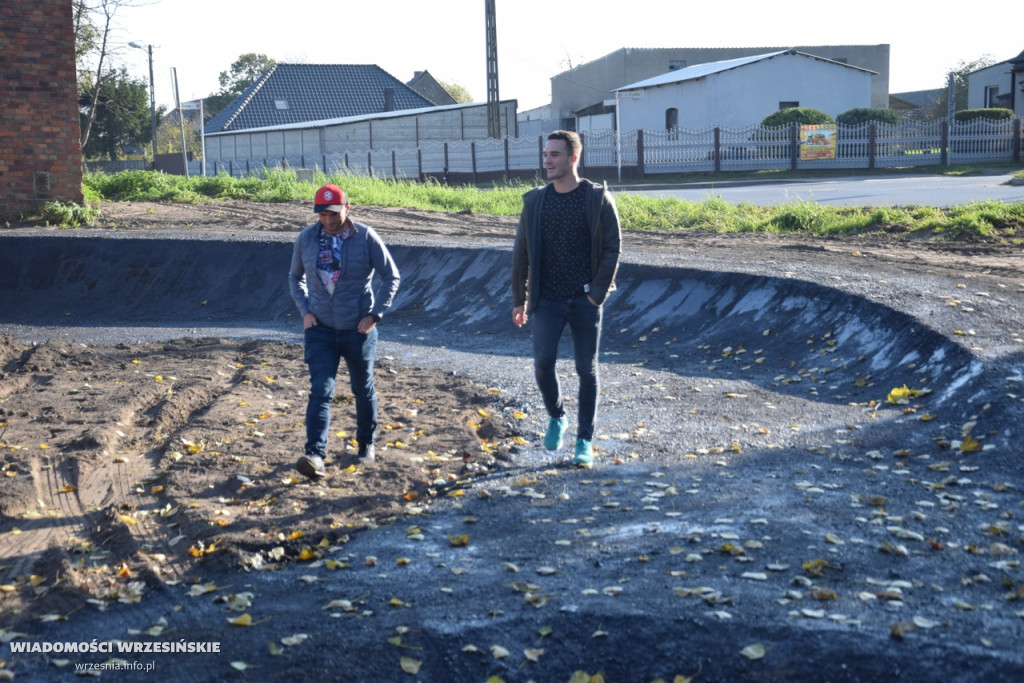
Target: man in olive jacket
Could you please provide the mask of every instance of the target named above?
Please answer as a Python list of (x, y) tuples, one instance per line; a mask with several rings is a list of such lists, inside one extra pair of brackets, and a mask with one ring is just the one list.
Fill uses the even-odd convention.
[(562, 447), (567, 422), (556, 364), (559, 341), (565, 326), (569, 326), (573, 341), (575, 366), (579, 381), (577, 440), (571, 464), (589, 468), (594, 460), (592, 447), (599, 390), (598, 354), (604, 301), (614, 288), (620, 253), (621, 229), (614, 199), (605, 187), (579, 177), (578, 164), (582, 148), (579, 135), (568, 130), (549, 133), (542, 155), (549, 184), (526, 193), (514, 244), (512, 269), (513, 323), (520, 328), (533, 316), (534, 374), (550, 419), (544, 442), (545, 449), (556, 451)]

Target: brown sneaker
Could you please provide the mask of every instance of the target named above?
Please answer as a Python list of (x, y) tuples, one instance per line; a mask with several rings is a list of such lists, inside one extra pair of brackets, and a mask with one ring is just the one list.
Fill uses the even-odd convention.
[(360, 444), (357, 455), (357, 463), (364, 464), (375, 462), (375, 447), (373, 443), (367, 444)]
[(301, 474), (311, 479), (318, 479), (325, 476), (325, 469), (322, 457), (307, 454), (302, 456), (295, 465), (296, 470)]

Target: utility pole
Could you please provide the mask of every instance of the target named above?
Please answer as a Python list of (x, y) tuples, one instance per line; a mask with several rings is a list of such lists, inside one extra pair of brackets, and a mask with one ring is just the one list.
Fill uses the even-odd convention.
[(487, 77), (487, 104), (488, 136), (492, 138), (501, 138), (500, 101), (499, 97), (497, 52), (495, 0), (485, 0), (485, 6)]
[(153, 69), (153, 45), (151, 44), (145, 47), (135, 41), (129, 43), (129, 47), (146, 50), (148, 51), (150, 92), (151, 110), (151, 128), (152, 142), (153, 168), (156, 169), (157, 140), (156, 129), (157, 131), (156, 117), (154, 84)]

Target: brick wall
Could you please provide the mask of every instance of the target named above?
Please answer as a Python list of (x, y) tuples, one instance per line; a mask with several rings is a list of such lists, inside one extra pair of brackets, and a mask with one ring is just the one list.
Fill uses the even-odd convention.
[(0, 5), (0, 217), (35, 212), (48, 200), (82, 202), (80, 128), (78, 114), (72, 0), (1, 0)]

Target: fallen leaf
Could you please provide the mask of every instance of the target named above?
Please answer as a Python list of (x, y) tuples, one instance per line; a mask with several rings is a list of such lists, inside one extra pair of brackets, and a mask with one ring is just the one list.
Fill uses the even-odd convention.
[(755, 643), (747, 646), (740, 651), (740, 654), (750, 660), (761, 660), (765, 655), (765, 649), (763, 645), (759, 643)]

